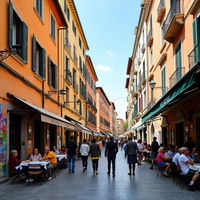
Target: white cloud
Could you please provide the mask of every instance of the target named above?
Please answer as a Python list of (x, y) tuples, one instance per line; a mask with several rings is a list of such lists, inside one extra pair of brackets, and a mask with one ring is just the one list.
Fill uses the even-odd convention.
[(109, 67), (104, 66), (100, 65), (98, 65), (97, 68), (98, 69), (102, 71), (112, 71), (114, 70)]
[(110, 50), (108, 50), (107, 53), (109, 56), (110, 57), (114, 56), (115, 54)]

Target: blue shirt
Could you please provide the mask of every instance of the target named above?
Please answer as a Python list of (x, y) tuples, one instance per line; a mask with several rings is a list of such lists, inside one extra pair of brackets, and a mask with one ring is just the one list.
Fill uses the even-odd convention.
[(178, 152), (170, 152), (170, 157), (174, 157)]

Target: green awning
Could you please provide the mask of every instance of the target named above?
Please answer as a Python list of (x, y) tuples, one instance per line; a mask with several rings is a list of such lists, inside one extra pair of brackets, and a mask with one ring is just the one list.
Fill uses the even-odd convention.
[(150, 118), (156, 116), (165, 110), (165, 108), (167, 108), (169, 104), (172, 105), (175, 100), (178, 100), (181, 94), (185, 91), (191, 86), (195, 83), (195, 77), (196, 73), (195, 68), (197, 67), (193, 67), (190, 71), (181, 78), (168, 92), (154, 105), (142, 118), (142, 122), (144, 122)]

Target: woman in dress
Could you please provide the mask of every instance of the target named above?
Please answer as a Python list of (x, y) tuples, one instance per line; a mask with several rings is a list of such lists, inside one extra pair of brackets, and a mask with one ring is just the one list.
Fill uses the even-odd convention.
[(42, 159), (42, 157), (40, 153), (39, 153), (37, 148), (35, 148), (34, 147), (33, 152), (30, 156), (29, 160), (32, 161), (36, 161)]

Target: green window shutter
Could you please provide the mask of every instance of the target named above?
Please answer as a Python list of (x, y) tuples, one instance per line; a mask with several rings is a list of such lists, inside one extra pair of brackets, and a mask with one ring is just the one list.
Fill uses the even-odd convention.
[(13, 5), (11, 0), (9, 2), (9, 41), (8, 41), (10, 49), (12, 49), (13, 43), (12, 45), (13, 41), (12, 43), (13, 28)]
[(75, 88), (75, 69), (73, 67), (73, 88)]
[(80, 101), (80, 115), (82, 115), (82, 101)]
[(54, 70), (53, 68), (54, 72), (54, 77), (53, 75), (54, 81), (53, 80), (54, 83), (54, 87), (57, 91), (58, 82), (57, 81), (57, 67), (58, 66), (54, 65)]
[(145, 73), (145, 60), (143, 63), (143, 73)]
[(35, 73), (36, 69), (36, 39), (35, 35), (33, 35), (32, 48), (32, 69)]
[(68, 72), (68, 59), (66, 55), (66, 78), (67, 80)]
[(66, 13), (67, 12), (66, 5), (66, 0), (64, 0), (64, 12)]
[(46, 79), (46, 51), (43, 47), (41, 50), (41, 62), (40, 60), (41, 64), (41, 76), (45, 81)]
[(85, 51), (83, 47), (83, 56), (85, 53)]
[(23, 21), (22, 26), (22, 27), (21, 31), (22, 29), (21, 40), (21, 50), (20, 55), (23, 60), (27, 63), (28, 59), (28, 27)]
[(51, 15), (51, 35), (55, 41), (55, 21), (52, 14)]
[(84, 84), (82, 80), (82, 89), (81, 87), (82, 90), (81, 91), (83, 97)]
[(68, 21), (70, 21), (70, 11), (68, 7)]
[(80, 89), (79, 93), (81, 96), (81, 78), (79, 84), (80, 84), (79, 87), (79, 91)]
[(150, 20), (150, 26), (151, 36), (152, 38), (152, 15), (151, 13)]
[(74, 33), (74, 21), (72, 19), (72, 29)]
[(50, 86), (52, 83), (51, 76), (52, 78), (51, 73), (52, 73), (51, 70), (51, 60), (49, 55), (48, 58), (48, 82)]

